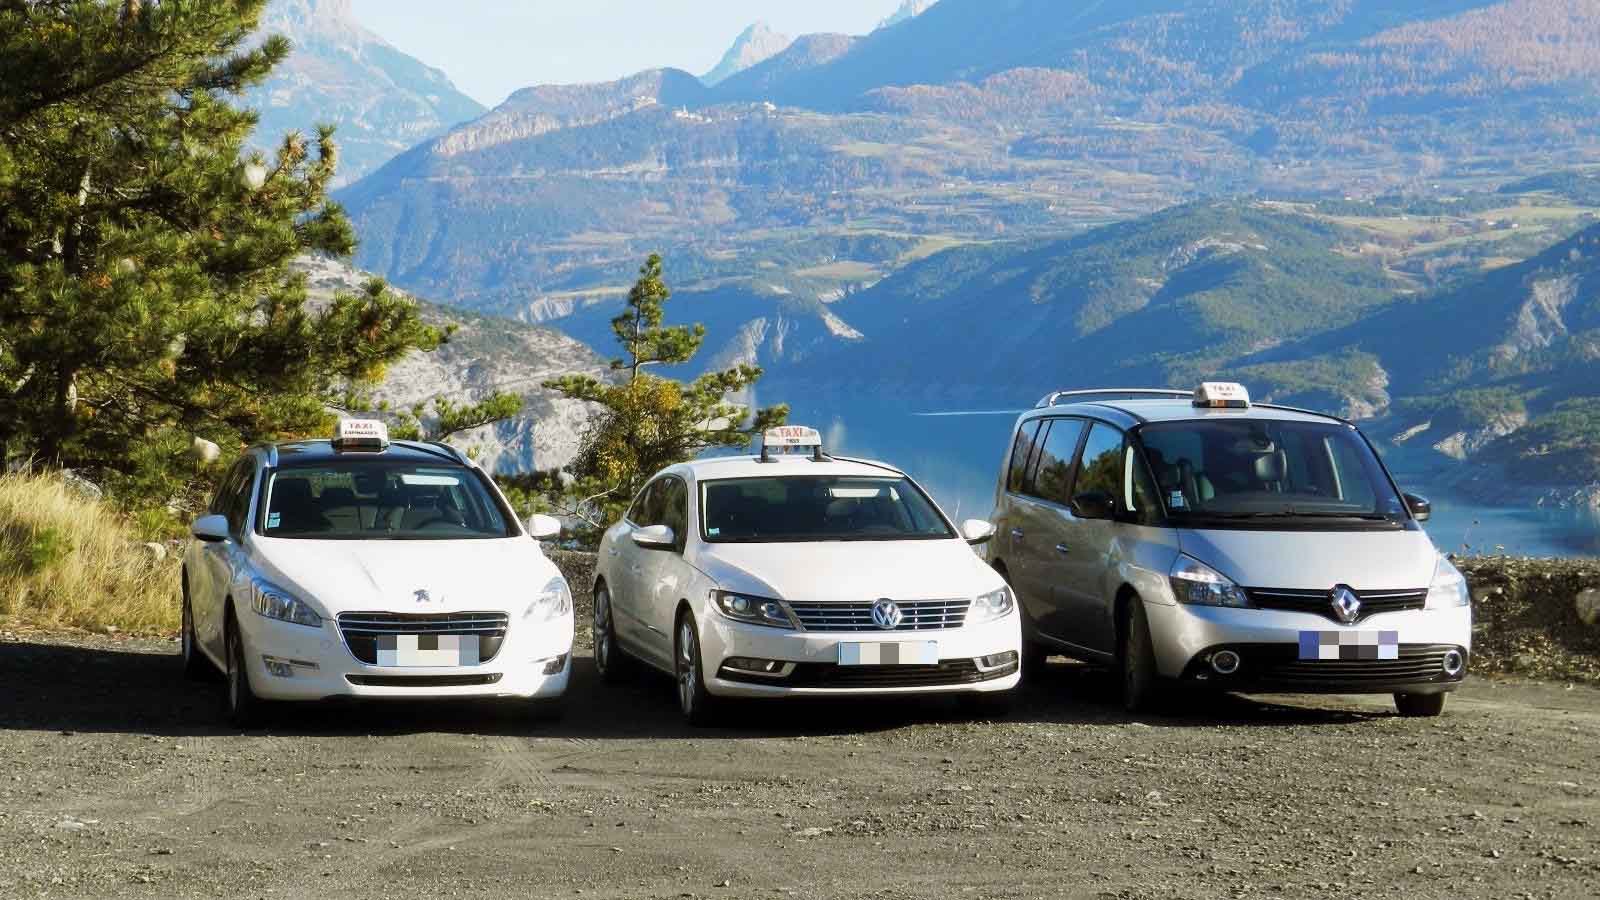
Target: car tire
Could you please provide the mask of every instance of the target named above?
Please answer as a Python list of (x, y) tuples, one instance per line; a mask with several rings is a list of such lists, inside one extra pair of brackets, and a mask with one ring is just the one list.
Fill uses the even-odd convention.
[(227, 668), (223, 696), (223, 712), (226, 719), (232, 726), (247, 730), (259, 724), (263, 719), (265, 703), (255, 693), (250, 683), (249, 671), (245, 663), (246, 653), (241, 632), (231, 614), (226, 623), (225, 636)]
[(603, 582), (594, 590), (592, 632), (594, 647), (593, 651), (596, 668), (602, 682), (608, 684), (617, 684), (626, 681), (632, 673), (631, 661), (618, 643), (612, 613), (609, 589)]
[(680, 709), (689, 724), (696, 727), (705, 727), (719, 724), (721, 703), (707, 689), (704, 682), (703, 663), (696, 623), (692, 613), (687, 611), (680, 617), (676, 630), (674, 653), (674, 670)]
[(969, 719), (981, 721), (1000, 721), (1008, 718), (1014, 706), (1015, 690), (996, 692), (976, 692), (961, 695), (958, 702), (962, 715)]
[(195, 636), (192, 607), (185, 577), (182, 587), (182, 598), (180, 644), (183, 678), (192, 681), (214, 681), (216, 674), (215, 667), (198, 648)]
[(1147, 618), (1142, 599), (1134, 595), (1125, 606), (1121, 645), (1118, 656), (1121, 693), (1124, 709), (1131, 713), (1150, 711), (1158, 707), (1163, 687), (1158, 672)]
[(1446, 704), (1447, 693), (1421, 694), (1394, 693), (1394, 700), (1397, 710), (1402, 717), (1435, 717), (1441, 715)]

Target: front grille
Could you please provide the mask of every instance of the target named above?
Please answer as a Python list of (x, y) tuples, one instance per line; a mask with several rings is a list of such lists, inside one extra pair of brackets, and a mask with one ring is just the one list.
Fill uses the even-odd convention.
[(969, 599), (952, 600), (895, 601), (903, 616), (901, 624), (893, 629), (882, 629), (873, 621), (872, 610), (875, 602), (811, 603), (789, 604), (805, 631), (827, 632), (927, 631), (958, 628), (962, 626), (971, 603)]
[(457, 687), (491, 685), (501, 681), (502, 673), (479, 675), (402, 676), (346, 675), (347, 681), (353, 685), (364, 686), (413, 688)]
[[(1313, 613), (1337, 622), (1342, 622), (1332, 607), (1331, 591), (1258, 588), (1246, 588), (1246, 593), (1255, 608)], [(1354, 591), (1361, 604), (1357, 622), (1379, 614), (1410, 610), (1419, 610), (1425, 607), (1428, 590)]]
[(980, 671), (972, 659), (949, 660), (935, 665), (891, 666), (843, 666), (820, 663), (799, 663), (787, 678), (760, 678), (724, 668), (718, 675), (724, 679), (799, 688), (829, 688), (838, 689), (935, 687), (978, 683), (1005, 677), (1018, 671), (1015, 662), (992, 671)]
[(1359, 685), (1364, 683), (1381, 684), (1419, 684), (1458, 681), (1462, 676), (1449, 677), (1442, 671), (1446, 652), (1462, 649), (1453, 645), (1400, 645), (1398, 660), (1299, 660), (1297, 645), (1271, 644), (1221, 646), (1210, 648), (1212, 652), (1228, 649), (1240, 654), (1241, 663), (1236, 675), (1220, 676), (1212, 673), (1205, 661), (1211, 653), (1203, 654), (1195, 659), (1188, 674), (1221, 685), (1233, 680), (1269, 682), (1290, 687), (1298, 685), (1313, 688), (1320, 684)]
[(507, 630), (508, 616), (503, 613), (482, 612), (442, 614), (402, 614), (379, 612), (352, 612), (338, 615), (338, 625), (347, 645), (355, 658), (368, 665), (377, 665), (377, 643), (380, 636), (402, 634), (433, 635), (475, 635), (479, 637), (480, 662), (489, 662), (497, 655)]

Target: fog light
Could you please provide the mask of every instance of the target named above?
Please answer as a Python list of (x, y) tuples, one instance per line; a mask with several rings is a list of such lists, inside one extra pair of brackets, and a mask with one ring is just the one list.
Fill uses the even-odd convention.
[(1452, 677), (1460, 675), (1464, 669), (1465, 659), (1460, 651), (1451, 649), (1444, 654), (1442, 666), (1443, 671), (1447, 676)]
[(565, 669), (568, 657), (568, 654), (561, 655), (545, 660), (542, 670), (542, 675), (549, 676), (559, 674)]
[(743, 672), (766, 675), (776, 675), (781, 673), (785, 665), (782, 661), (740, 657), (729, 657), (723, 663), (724, 667)]
[(1213, 671), (1220, 675), (1231, 675), (1238, 671), (1242, 661), (1236, 652), (1229, 650), (1222, 650), (1211, 655), (1210, 664)]
[(1014, 665), (1018, 662), (1018, 654), (1014, 651), (1007, 651), (998, 654), (994, 654), (979, 658), (977, 662), (978, 668), (983, 671), (990, 671)]
[(262, 657), (264, 666), (271, 676), (286, 678), (293, 677), (295, 668), (314, 670), (319, 668), (318, 664), (310, 661), (287, 659), (265, 655)]

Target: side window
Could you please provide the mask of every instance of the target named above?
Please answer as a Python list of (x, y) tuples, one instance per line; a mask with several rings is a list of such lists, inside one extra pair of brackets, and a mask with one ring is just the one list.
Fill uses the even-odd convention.
[(651, 483), (642, 491), (627, 515), (627, 519), (635, 525), (641, 527), (647, 527), (661, 523), (661, 506), (662, 494), (665, 484), (665, 478)]
[(248, 457), (241, 461), (236, 480), (233, 484), (230, 496), (225, 499), (226, 508), (223, 512), (228, 518), (230, 530), (234, 535), (242, 535), (247, 527), (248, 513), (254, 486), (254, 466)]
[(660, 523), (672, 528), (676, 537), (676, 550), (681, 553), (686, 548), (687, 532), (687, 489), (685, 483), (679, 478), (670, 476), (661, 482), (664, 487), (662, 494)]
[(1015, 493), (1022, 491), (1029, 462), (1034, 450), (1036, 437), (1040, 424), (1040, 420), (1035, 420), (1026, 423), (1019, 429), (1013, 446), (1008, 470), (1006, 491)]
[(1144, 525), (1155, 525), (1161, 523), (1162, 511), (1156, 487), (1143, 460), (1130, 442), (1124, 448), (1125, 479), (1124, 484), (1125, 495), (1122, 501), (1134, 522)]
[(230, 500), (236, 492), (238, 480), (242, 477), (241, 472), (251, 467), (248, 457), (238, 461), (229, 469), (218, 483), (218, 487), (208, 507), (208, 514), (226, 515)]
[(1025, 492), (1051, 502), (1066, 504), (1070, 499), (1069, 492), (1072, 486), (1072, 464), (1084, 424), (1080, 419), (1057, 419), (1050, 422)]
[(1073, 492), (1074, 496), (1083, 494), (1098, 493), (1114, 499), (1123, 496), (1122, 486), (1125, 467), (1123, 453), (1123, 433), (1114, 427), (1097, 422), (1092, 427), (1084, 446)]

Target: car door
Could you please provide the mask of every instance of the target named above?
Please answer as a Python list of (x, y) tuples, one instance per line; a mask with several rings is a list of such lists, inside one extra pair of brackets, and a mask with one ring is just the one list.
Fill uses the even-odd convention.
[(648, 653), (648, 631), (644, 626), (646, 598), (645, 594), (644, 567), (651, 555), (658, 552), (642, 548), (631, 539), (632, 532), (660, 523), (664, 483), (659, 479), (652, 482), (642, 490), (624, 518), (624, 528), (611, 549), (615, 554), (612, 570), (611, 599), (614, 625), (618, 638), (636, 652)]
[(1075, 418), (1055, 418), (1047, 421), (1041, 428), (1037, 439), (1038, 447), (1015, 500), (1007, 535), (1011, 550), (1010, 574), (1013, 587), (1030, 620), (1043, 636), (1060, 638), (1063, 624), (1056, 583), (1059, 577), (1057, 562), (1064, 528), (1063, 519), (1070, 516), (1064, 505), (1070, 492), (1073, 460), (1085, 426), (1083, 420)]
[(659, 665), (671, 665), (673, 660), (674, 618), (680, 601), (686, 599), (686, 591), (693, 574), (683, 556), (689, 539), (689, 502), (686, 482), (678, 476), (668, 475), (660, 480), (659, 523), (672, 528), (677, 540), (672, 550), (647, 550), (641, 557), (640, 574), (641, 586), (644, 651)]
[[(1057, 563), (1057, 587), (1063, 639), (1099, 654), (1115, 653), (1114, 595), (1108, 590), (1116, 537), (1116, 512), (1124, 508), (1125, 434), (1114, 426), (1096, 420), (1091, 426), (1076, 463), (1069, 511), (1062, 521), (1062, 544)], [(1104, 517), (1084, 511), (1099, 506), (1095, 513), (1109, 511)]]
[[(227, 517), (229, 536), (227, 540), (201, 544), (202, 569), (207, 599), (203, 611), (197, 606), (194, 610), (197, 641), (218, 659), (224, 656), (223, 635), (225, 602), (244, 563), (245, 533), (248, 529), (248, 514), (256, 483), (254, 460), (248, 455), (237, 463), (226, 478), (214, 504), (214, 513)], [(234, 597), (236, 604), (248, 604), (249, 598)]]

